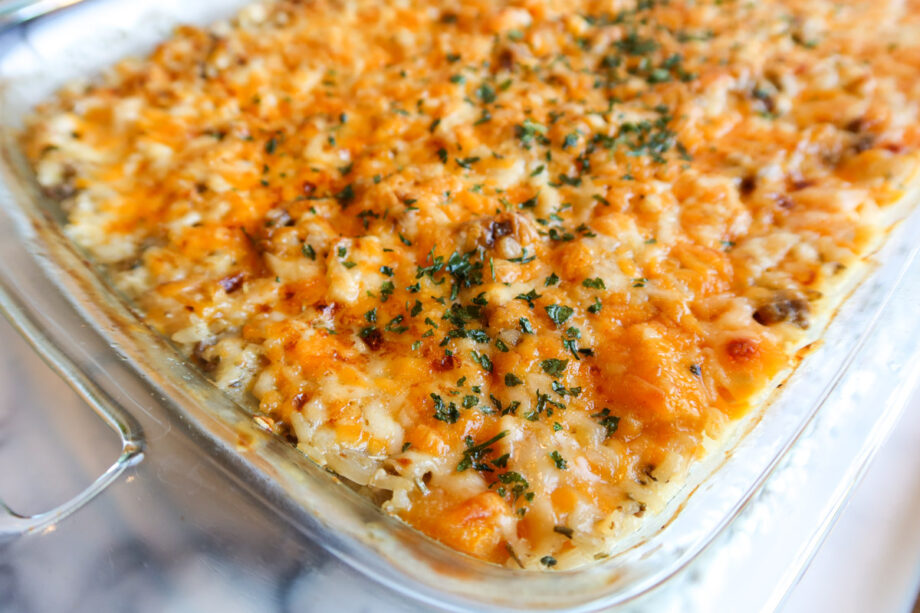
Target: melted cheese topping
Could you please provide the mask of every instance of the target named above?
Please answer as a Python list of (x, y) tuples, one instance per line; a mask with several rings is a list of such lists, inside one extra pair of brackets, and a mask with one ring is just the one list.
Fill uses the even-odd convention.
[(473, 0), (447, 6), (433, 0), (280, 0), (254, 6), (208, 31), (182, 27), (147, 59), (123, 61), (95, 84), (73, 86), (39, 109), (23, 140), (41, 183), (69, 212), (69, 231), (145, 312), (147, 321), (200, 363), (223, 389), (258, 402), (259, 420), (344, 477), (390, 494), (384, 508), (451, 547), (497, 563), (537, 568), (571, 566), (604, 552), (641, 523), (732, 422), (758, 405), (834, 307), (847, 274), (881, 237), (883, 213), (903, 196), (917, 162), (920, 51), (917, 3), (797, 1), (769, 2), (534, 0)]

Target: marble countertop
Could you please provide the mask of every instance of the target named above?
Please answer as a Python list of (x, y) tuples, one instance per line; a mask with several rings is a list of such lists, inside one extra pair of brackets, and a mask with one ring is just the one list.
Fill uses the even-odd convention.
[(920, 611), (914, 604), (920, 589), (920, 490), (920, 394), (915, 392), (884, 448), (874, 460), (864, 479), (857, 487), (849, 503), (800, 582), (789, 595), (782, 613), (812, 613), (816, 611), (834, 611), (839, 613)]

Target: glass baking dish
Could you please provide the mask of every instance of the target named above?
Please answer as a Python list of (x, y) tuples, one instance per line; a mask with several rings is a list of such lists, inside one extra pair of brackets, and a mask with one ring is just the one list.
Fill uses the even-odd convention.
[[(205, 24), (231, 14), (246, 1), (100, 0), (55, 15), (0, 36), (0, 284), (5, 289), (1, 307), (68, 380), (84, 381), (92, 404), (132, 443), (130, 461), (138, 461), (143, 442), (138, 423), (150, 418), (150, 411), (123, 390), (141, 386), (157, 399), (157, 413), (186, 431), (241, 483), (324, 548), (372, 578), (430, 605), (457, 609), (589, 611), (626, 603), (669, 581), (715, 539), (743, 509), (818, 413), (833, 410), (825, 401), (844, 381), (853, 381), (848, 369), (917, 253), (913, 238), (920, 229), (920, 215), (915, 213), (901, 223), (866, 269), (866, 278), (840, 310), (820, 342), (763, 411), (751, 414), (725, 449), (694, 469), (685, 487), (654, 521), (605, 560), (575, 571), (535, 573), (496, 567), (461, 555), (425, 537), (391, 517), (284, 442), (256, 427), (246, 409), (229, 400), (165, 341), (142, 325), (130, 306), (112, 291), (101, 274), (61, 232), (62, 213), (40, 195), (16, 144), (16, 131), (28, 109), (71, 79), (90, 76), (121, 57), (147, 50), (179, 23)], [(9, 528), (8, 534), (32, 530), (41, 522), (58, 521), (106, 484), (102, 483), (66, 509)], [(111, 346), (103, 364), (90, 349), (102, 343)], [(905, 319), (885, 322), (885, 326), (917, 326)], [(907, 361), (910, 355), (902, 351), (887, 359)], [(878, 411), (877, 420), (891, 419), (891, 411)]]

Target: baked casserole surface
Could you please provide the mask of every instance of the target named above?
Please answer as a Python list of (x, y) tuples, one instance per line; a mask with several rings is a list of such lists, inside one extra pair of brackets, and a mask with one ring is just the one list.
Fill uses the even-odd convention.
[(279, 0), (256, 4), (208, 30), (183, 27), (145, 59), (126, 59), (92, 82), (74, 84), (37, 109), (21, 139), (41, 186), (68, 213), (67, 231), (159, 332), (256, 414), (255, 420), (376, 497), (387, 511), (453, 548), (493, 563), (537, 569), (573, 567), (608, 554), (673, 497), (693, 465), (719, 449), (740, 419), (760, 408), (816, 338), (911, 195), (918, 158), (918, 2), (583, 0)]

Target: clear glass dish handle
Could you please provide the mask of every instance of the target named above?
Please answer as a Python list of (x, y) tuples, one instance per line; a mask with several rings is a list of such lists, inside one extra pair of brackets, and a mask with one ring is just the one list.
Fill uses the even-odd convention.
[(0, 30), (11, 27), (54, 11), (82, 2), (84, 0), (0, 0)]
[(71, 499), (48, 511), (33, 515), (23, 515), (14, 511), (0, 499), (0, 543), (26, 534), (39, 532), (60, 521), (85, 505), (109, 486), (129, 467), (137, 464), (143, 459), (144, 447), (144, 436), (140, 424), (128, 413), (114, 402), (108, 394), (94, 383), (61, 351), (53, 344), (39, 326), (29, 317), (12, 296), (0, 283), (0, 312), (27, 341), (55, 373), (59, 375), (97, 414), (120, 437), (121, 451), (114, 463), (90, 485)]

